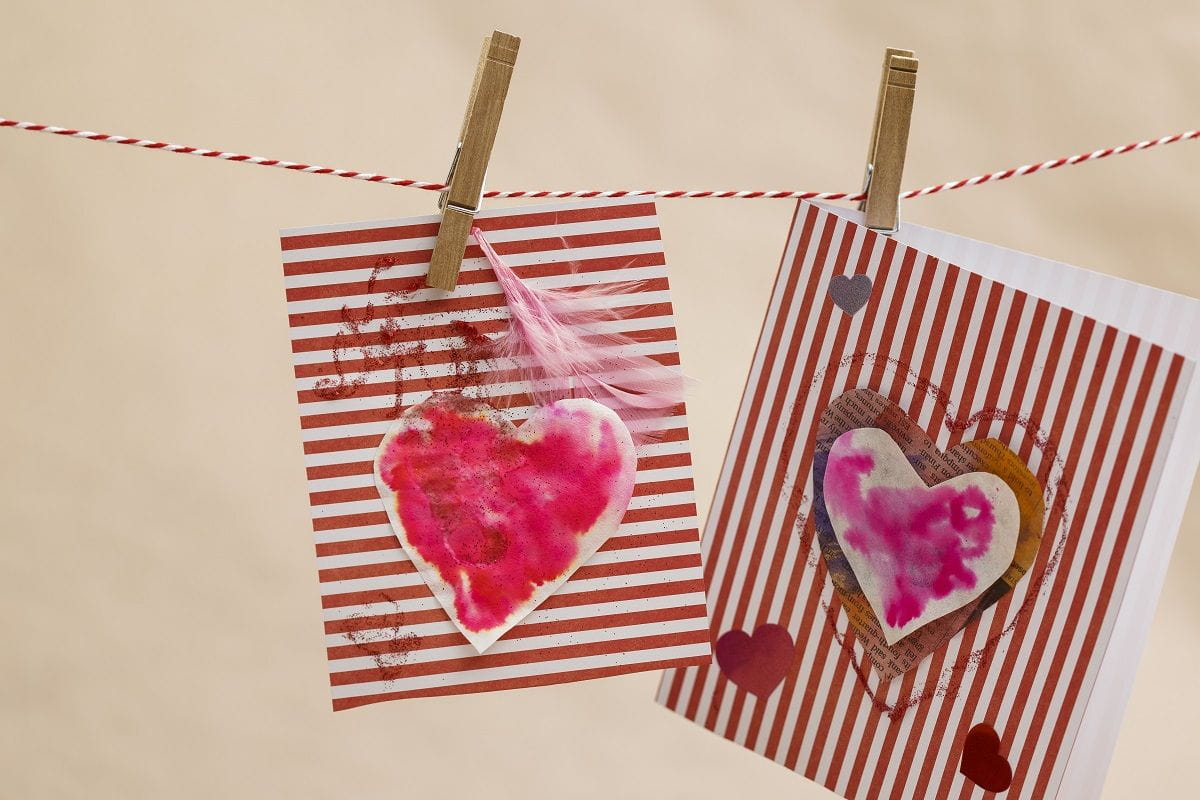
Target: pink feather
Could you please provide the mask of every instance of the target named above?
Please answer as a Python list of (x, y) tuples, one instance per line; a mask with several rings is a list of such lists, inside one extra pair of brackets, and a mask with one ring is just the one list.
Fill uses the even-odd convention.
[(636, 441), (654, 438), (646, 423), (664, 416), (684, 399), (686, 381), (680, 372), (649, 357), (629, 352), (639, 342), (624, 334), (597, 330), (597, 324), (626, 319), (631, 309), (611, 307), (610, 299), (629, 293), (637, 284), (627, 282), (574, 289), (536, 289), (524, 283), (500, 258), (478, 227), (471, 230), (504, 291), (511, 317), (508, 331), (495, 341), (496, 356), (514, 361), (516, 376), (530, 383), (533, 400), (540, 406), (566, 397), (587, 396), (613, 409), (627, 424), (641, 422), (630, 426)]

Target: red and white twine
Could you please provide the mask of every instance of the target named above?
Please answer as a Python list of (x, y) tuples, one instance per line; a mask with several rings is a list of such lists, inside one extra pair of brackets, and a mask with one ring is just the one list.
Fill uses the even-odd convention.
[[(47, 133), (79, 139), (119, 144), (248, 164), (280, 168), (303, 173), (329, 175), (356, 180), (435, 191), (444, 190), (445, 184), (307, 164), (135, 138), (126, 137), (1, 118), (0, 127)], [(667, 198), (808, 199), (858, 201), (866, 198), (861, 192), (820, 192), (792, 190), (621, 190), (492, 190), (484, 193), (486, 198), (576, 198), (641, 196)], [(1191, 130), (1163, 137), (1017, 167), (903, 192), (900, 198), (908, 199), (1097, 160), (1134, 151), (1200, 138), (1200, 130)]]

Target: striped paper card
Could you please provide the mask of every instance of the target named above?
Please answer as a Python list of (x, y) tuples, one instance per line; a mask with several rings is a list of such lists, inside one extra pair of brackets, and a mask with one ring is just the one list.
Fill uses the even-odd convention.
[[(849, 798), (961, 798), (986, 796), (979, 784), (1012, 776), (1005, 798), (1095, 797), (1111, 746), (1083, 724), (1123, 701), (1127, 686), (1109, 686), (1103, 698), (1092, 695), (1103, 662), (1136, 663), (1138, 637), (1121, 638), (1130, 650), (1107, 651), (1139, 555), (1143, 538), (1170, 544), (1196, 463), (1189, 455), (1179, 473), (1163, 473), (1177, 425), (1194, 431), (1195, 394), (1187, 395), (1194, 362), (1154, 342), (924, 253), (860, 225), (861, 214), (801, 203), (793, 224), (704, 535), (705, 575), (718, 664), (666, 672), (658, 701), (704, 726)], [(1027, 465), (1043, 491), (1042, 539), (1031, 568), (1015, 586), (922, 658), (900, 652), (909, 667), (888, 678), (835, 588), (816, 534), (824, 509), (814, 509), (814, 459), (825, 410), (853, 389), (870, 390), (895, 406), (942, 451), (976, 440), (997, 439)], [(1196, 302), (1186, 298), (1146, 303), (1138, 287), (1101, 276), (1080, 280), (1067, 266), (1045, 263), (1040, 280), (1077, 287), (1076, 299), (1137, 307), (1143, 321), (1181, 307), (1174, 324), (1196, 328)], [(1020, 254), (956, 239), (962, 257), (990, 263), (996, 273)], [(1000, 742), (983, 754), (966, 740), (978, 725), (994, 730)], [(1169, 483), (1175, 499), (1162, 527), (1148, 526)], [(1144, 591), (1157, 593), (1162, 571), (1128, 594), (1135, 605)], [(1077, 734), (1097, 747), (1071, 761)], [(1069, 761), (1077, 779), (1059, 794)]]
[[(468, 246), (457, 289), (449, 294), (423, 284), (439, 220), (434, 216), (282, 231), (284, 272), (334, 707), (342, 709), (384, 700), (526, 687), (708, 662), (709, 652), (688, 430), (683, 405), (643, 424), (658, 435), (638, 448), (637, 486), (618, 532), (560, 588), (484, 654), (477, 654), (448, 618), (399, 545), (374, 482), (372, 461), (382, 436), (399, 413), (439, 391), (459, 391), (476, 398), (506, 398), (506, 413), (518, 424), (532, 413), (526, 384), (500, 382), (501, 372), (479, 355), (481, 342), (505, 330), (507, 314), (504, 296), (475, 243)], [(666, 266), (653, 202), (633, 198), (482, 212), (476, 222), (519, 277), (536, 287), (566, 287), (636, 281), (610, 300), (628, 311), (620, 321), (601, 324), (634, 338), (636, 351), (671, 366), (679, 363)]]

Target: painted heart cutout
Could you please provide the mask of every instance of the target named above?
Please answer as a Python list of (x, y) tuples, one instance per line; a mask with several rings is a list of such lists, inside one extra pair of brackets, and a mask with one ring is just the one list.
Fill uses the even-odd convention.
[[(1045, 511), (1042, 487), (1023, 461), (1001, 441), (990, 439), (964, 442), (944, 452), (896, 404), (868, 389), (853, 389), (834, 399), (822, 414), (814, 444), (812, 521), (822, 556), (845, 613), (867, 657), (885, 682), (912, 668), (948, 642), (1016, 586), (1037, 559)], [(1015, 551), (1004, 573), (964, 605), (916, 628), (909, 624), (909, 632), (898, 639), (887, 634), (882, 602), (877, 610), (865, 595), (849, 556), (834, 528), (826, 499), (825, 478), (832, 449), (843, 434), (862, 427), (883, 430), (903, 454), (904, 465), (916, 473), (927, 488), (976, 471), (999, 477), (1011, 490), (1018, 505), (1018, 531)], [(921, 577), (930, 578), (937, 572), (919, 571)]]
[(636, 453), (628, 430), (612, 410), (590, 399), (565, 399), (542, 407), (519, 428), (492, 406), (454, 393), (443, 393), (407, 410), (393, 425), (380, 444), (375, 461), (375, 479), (394, 531), (431, 591), (469, 642), (481, 653), (548, 597), (616, 531), (630, 502), (636, 479)]
[(764, 699), (769, 696), (790, 671), (795, 652), (793, 639), (786, 629), (779, 625), (767, 623), (759, 626), (752, 636), (741, 630), (726, 631), (718, 640), (715, 649), (715, 656), (720, 670), (731, 682), (757, 697)]
[(854, 315), (866, 304), (870, 297), (873, 286), (871, 279), (867, 275), (860, 274), (852, 276), (839, 275), (831, 277), (827, 293), (837, 306), (848, 315)]
[(928, 487), (887, 432), (876, 428), (857, 428), (841, 434), (829, 452), (823, 480), (824, 499), (832, 526), (860, 587), (882, 625), (888, 645), (894, 644), (912, 631), (971, 602), (1006, 572), (1015, 552), (1019, 529), (1019, 509), (1013, 490), (998, 476), (985, 472), (970, 472)]
[(1012, 782), (1012, 769), (1006, 758), (999, 753), (1000, 739), (995, 730), (987, 723), (980, 723), (971, 728), (965, 740), (959, 769), (960, 773), (984, 790), (992, 792), (1001, 792), (1007, 790)]

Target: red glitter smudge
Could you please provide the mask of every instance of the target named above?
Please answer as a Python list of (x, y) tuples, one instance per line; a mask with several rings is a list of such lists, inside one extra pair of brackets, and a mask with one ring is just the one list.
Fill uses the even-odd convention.
[(449, 350), (452, 367), (451, 384), (452, 388), (460, 392), (465, 392), (478, 386), (483, 373), (489, 371), (494, 354), (493, 342), (474, 325), (462, 320), (451, 320), (449, 325), (453, 340)]
[[(411, 653), (420, 647), (423, 638), (407, 629), (406, 616), (396, 601), (391, 601), (394, 608), (393, 614), (380, 616), (361, 614), (355, 614), (348, 618), (363, 626), (354, 625), (345, 630), (345, 634), (356, 649), (373, 660), (377, 668), (386, 673), (385, 680), (393, 680), (398, 677), (397, 670), (406, 664)], [(378, 624), (384, 618), (389, 624)], [(384, 632), (383, 636), (378, 635), (380, 631)]]
[[(392, 317), (382, 319), (377, 332), (372, 333), (363, 328), (376, 319), (376, 310), (373, 302), (367, 302), (362, 309), (354, 310), (344, 304), (340, 310), (341, 328), (335, 333), (331, 359), (335, 376), (318, 379), (313, 392), (322, 399), (335, 400), (354, 396), (359, 388), (364, 385), (370, 373), (390, 370), (393, 375), (393, 407), (388, 416), (395, 418), (402, 412), (404, 385), (402, 374), (403, 367), (426, 348), (424, 342), (404, 342), (396, 319)], [(366, 283), (365, 294), (373, 294), (380, 276), (397, 263), (389, 256), (377, 260)], [(401, 303), (411, 295), (412, 289), (385, 292), (384, 299), (388, 304)], [(360, 360), (361, 364), (351, 367), (345, 363), (353, 359)]]

